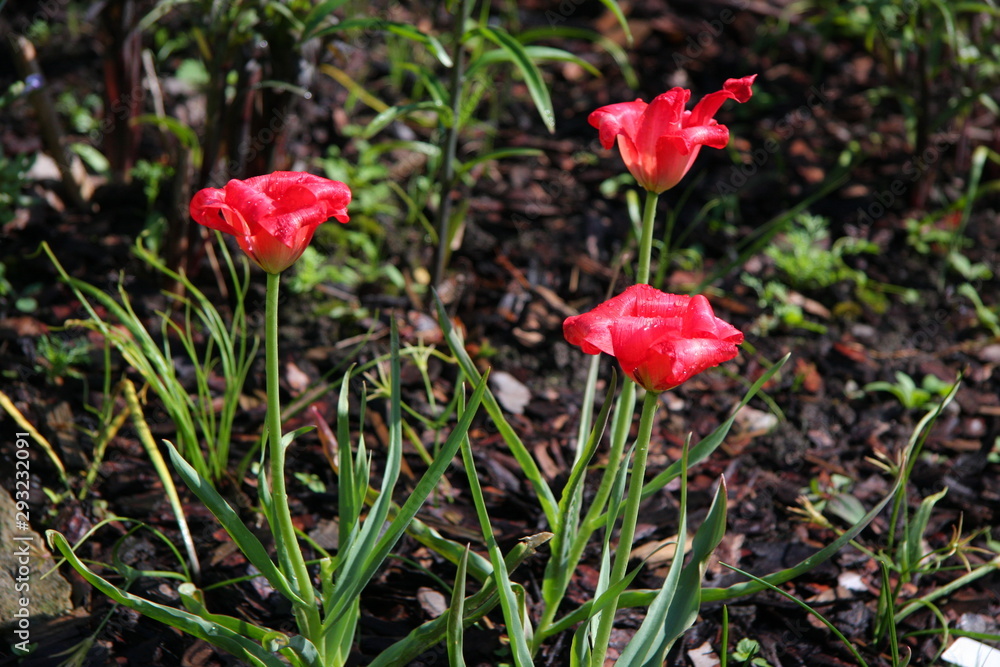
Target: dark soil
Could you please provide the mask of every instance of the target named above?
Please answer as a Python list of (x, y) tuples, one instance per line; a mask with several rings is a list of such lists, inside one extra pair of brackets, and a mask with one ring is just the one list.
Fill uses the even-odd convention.
[[(904, 111), (890, 96), (873, 105), (867, 91), (896, 83), (859, 40), (825, 38), (807, 18), (796, 14), (788, 31), (776, 27), (781, 2), (751, 3), (695, 50), (688, 38), (709, 30), (728, 4), (638, 0), (628, 11), (636, 43), (628, 51), (643, 88), (630, 89), (607, 54), (584, 40), (559, 43), (607, 73), (601, 80), (566, 64), (546, 67), (558, 118), (556, 134), (546, 133), (521, 84), (509, 80), (493, 144), (539, 148), (542, 156), (496, 161), (457, 194), (470, 203), (463, 244), (452, 259), (442, 290), (451, 314), (464, 326), (470, 352), (493, 350), (478, 360), (519, 379), (532, 391), (530, 403), (510, 420), (557, 490), (565, 481), (587, 364), (562, 338), (561, 321), (631, 284), (628, 256), (635, 255), (624, 191), (606, 198), (598, 186), (623, 172), (618, 153), (600, 150), (585, 116), (602, 104), (654, 96), (677, 84), (692, 89), (694, 98), (719, 89), (726, 78), (759, 73), (750, 103), (728, 103), (717, 116), (734, 137), (727, 151), (705, 149), (682, 185), (660, 197), (660, 222), (675, 213), (674, 246), (696, 249), (703, 262), (672, 264), (662, 288), (687, 293), (708, 279), (715, 312), (748, 333), (740, 357), (665, 394), (651, 449), (651, 475), (678, 458), (688, 432), (703, 438), (725, 418), (751, 382), (788, 352), (789, 363), (742, 415), (723, 446), (690, 474), (691, 517), (702, 518), (722, 475), (730, 498), (728, 530), (717, 559), (759, 575), (790, 567), (836, 538), (836, 530), (803, 520), (794, 511), (806, 492), (817, 502), (844, 492), (868, 509), (886, 495), (892, 480), (872, 461), (902, 452), (927, 407), (907, 407), (888, 393), (862, 390), (871, 381), (897, 382), (896, 372), (963, 384), (932, 430), (912, 471), (909, 505), (946, 488), (924, 535), (930, 549), (943, 548), (958, 528), (968, 537), (994, 528), (1000, 509), (1000, 344), (956, 286), (967, 281), (950, 268), (940, 243), (920, 253), (909, 243), (905, 221), (940, 211), (932, 226), (946, 230), (961, 217), (946, 207), (968, 192), (972, 150), (982, 142), (1000, 149), (996, 117), (975, 106), (962, 123), (934, 130), (942, 150), (923, 160), (907, 137)], [(60, 453), (78, 487), (90, 459), (103, 378), (103, 349), (98, 336), (81, 376), (53, 375), (39, 365), (39, 336), (88, 337), (82, 329), (58, 327), (85, 314), (38, 246), (46, 240), (71, 275), (114, 290), (121, 275), (140, 314), (157, 330), (164, 284), (129, 253), (146, 212), (141, 184), (103, 184), (86, 210), (71, 206), (58, 182), (44, 178), (25, 190), (34, 200), (0, 230), (0, 259), (12, 289), (0, 297), (0, 363), (3, 391)], [(386, 350), (389, 319), (399, 321), (404, 341), (413, 341), (433, 313), (429, 298), (375, 280), (356, 287), (289, 297), (283, 307), (282, 358), (315, 382), (340, 364), (368, 362)], [(875, 252), (845, 256), (846, 265), (891, 290), (876, 304), (850, 278), (792, 290), (813, 328), (762, 325), (769, 308), (741, 276), (744, 272), (765, 281), (788, 279), (765, 253), (740, 258), (743, 242), (804, 200), (812, 213), (828, 217), (830, 240), (846, 237), (872, 242)], [(24, 664), (53, 665), (111, 615), (81, 665), (234, 665), (210, 647), (112, 604), (65, 566), (60, 571), (73, 585), (73, 613), (34, 625), (43, 646)], [(177, 530), (160, 484), (134, 432), (125, 430), (111, 442), (94, 487), (82, 500), (44, 495), (60, 488), (54, 467), (38, 447), (32, 452), (34, 530), (57, 529), (73, 543), (107, 515), (145, 522), (176, 540)], [(406, 537), (365, 594), (356, 664), (365, 663), (429, 617), (417, 594), (455, 576), (453, 565)], [(850, 548), (783, 588), (829, 618), (872, 665), (891, 665), (888, 646), (872, 640), (881, 576), (877, 562), (857, 548)], [(728, 604), (730, 651), (743, 636), (761, 641), (762, 657), (774, 666), (854, 664), (832, 633), (785, 598), (762, 592)], [(527, 481), (484, 414), (471, 432), (480, 475), (501, 548), (548, 528)], [(296, 102), (286, 167), (309, 165), (333, 143), (354, 150), (340, 132), (346, 91), (317, 73), (313, 100)], [(293, 516), (310, 533), (336, 518), (336, 481), (314, 433), (295, 441), (288, 469), (318, 476), (326, 493), (291, 482)], [(976, 202), (964, 231), (964, 257), (993, 271), (991, 277), (970, 280), (988, 308), (998, 308), (998, 198), (988, 193)], [(40, 52), (40, 64), (56, 91), (90, 92), (101, 78), (94, 30), (74, 42), (52, 43)], [(184, 493), (185, 506), (206, 570), (203, 585), (247, 574), (247, 563), (205, 509)], [(287, 632), (295, 626), (280, 596), (266, 586), (247, 582), (210, 591), (207, 605)], [(449, 487), (420, 516), (447, 536), (483, 550), (463, 471), (449, 472)], [(981, 620), (993, 634), (1000, 609), (1000, 576), (995, 572), (935, 602), (950, 626)], [(420, 266), (433, 273), (433, 250), (416, 229), (385, 219), (384, 258), (411, 280)], [(38, 121), (22, 98), (3, 110), (1, 130), (6, 156), (43, 151)], [(502, 614), (497, 610), (465, 637), (469, 664), (494, 665), (507, 660)], [(643, 506), (638, 546), (675, 536), (678, 494), (670, 487)], [(236, 422), (238, 456), (254, 446), (264, 418), (262, 359), (247, 379), (247, 410)], [(123, 538), (120, 557), (136, 569), (173, 570), (177, 564), (163, 544), (141, 531)], [(718, 654), (723, 608), (706, 603), (695, 625), (671, 654), (670, 664), (690, 664), (688, 653), (707, 642)], [(123, 518), (99, 530), (79, 551), (86, 560), (110, 562), (114, 546), (132, 524)], [(565, 24), (589, 27), (617, 39), (612, 18), (596, 3), (572, 7)], [(934, 665), (942, 638), (929, 633), (904, 639), (914, 665)], [(586, 600), (596, 579), (597, 550), (586, 558), (568, 594), (571, 602)], [(169, 582), (153, 578), (137, 581), (129, 591), (171, 605), (180, 601)], [(961, 574), (944, 570), (904, 585), (902, 597), (916, 600)], [(547, 553), (544, 549), (513, 575), (536, 598)], [(873, 552), (886, 544), (888, 511), (860, 535), (858, 542)], [(525, 26), (549, 25), (551, 3), (523, 2), (519, 13)], [(569, 665), (567, 637), (543, 648), (538, 665)], [(2, 461), (12, 471), (14, 421), (0, 411)], [(614, 647), (621, 647), (642, 618), (639, 609), (622, 610)], [(928, 609), (902, 620), (899, 635), (940, 626)], [(378, 468), (380, 402), (375, 401), (364, 426)], [(232, 480), (224, 492), (252, 507), (256, 490), (249, 479)], [(705, 221), (698, 214), (707, 201), (732, 191), (732, 208)], [(172, 437), (167, 418), (152, 400), (146, 414), (157, 437)], [(432, 364), (434, 385), (446, 398), (453, 389), (454, 369)], [(741, 578), (713, 561), (706, 586), (728, 586)], [(203, 263), (194, 280), (223, 305), (210, 265)], [(359, 314), (338, 319), (314, 314), (340, 298)], [(406, 371), (404, 397), (418, 405), (424, 387), (418, 374)], [(665, 572), (663, 564), (646, 567), (636, 585), (656, 588)], [(335, 420), (336, 391), (314, 401), (326, 419)], [(360, 351), (337, 342), (369, 332), (374, 340)], [(263, 274), (256, 272), (248, 299), (263, 304)], [(147, 137), (139, 152), (154, 161), (163, 145)], [(294, 378), (285, 377), (286, 404), (302, 392)], [(16, 297), (33, 296), (38, 308), (18, 311)], [(855, 161), (845, 171), (837, 160), (853, 144)], [(445, 664), (442, 650), (412, 664)], [(424, 466), (412, 450), (406, 460), (417, 475)], [(973, 567), (992, 557), (975, 551), (966, 557)], [(471, 154), (481, 136), (473, 131), (462, 149)], [(289, 429), (309, 422), (305, 412), (288, 421)], [(14, 4), (8, 22), (31, 11)], [(953, 81), (934, 81), (944, 97)], [(1000, 177), (990, 164), (982, 183)], [(116, 358), (113, 379), (128, 372)], [(835, 528), (848, 524), (828, 511)]]

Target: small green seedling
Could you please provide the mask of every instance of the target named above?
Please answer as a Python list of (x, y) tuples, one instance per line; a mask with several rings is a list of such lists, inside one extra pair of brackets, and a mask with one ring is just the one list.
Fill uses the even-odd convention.
[(741, 638), (738, 643), (732, 654), (733, 659), (745, 665), (751, 665), (755, 667), (771, 667), (770, 663), (765, 659), (759, 656), (760, 650), (760, 645), (758, 641), (747, 638)]
[(965, 283), (957, 288), (958, 293), (972, 301), (976, 311), (980, 324), (989, 329), (994, 337), (1000, 337), (1000, 318), (995, 310), (988, 307), (984, 304), (976, 288), (971, 283)]
[(36, 348), (37, 354), (36, 371), (44, 373), (50, 383), (61, 384), (64, 378), (69, 377), (82, 380), (83, 374), (75, 367), (89, 363), (90, 345), (85, 338), (68, 339), (63, 337), (44, 334), (38, 340)]
[(929, 374), (924, 377), (919, 388), (913, 379), (905, 373), (898, 370), (895, 374), (896, 380), (895, 384), (883, 381), (868, 383), (862, 388), (866, 392), (886, 391), (890, 393), (897, 398), (906, 409), (917, 409), (930, 407), (936, 398), (942, 398), (948, 394), (954, 385)]

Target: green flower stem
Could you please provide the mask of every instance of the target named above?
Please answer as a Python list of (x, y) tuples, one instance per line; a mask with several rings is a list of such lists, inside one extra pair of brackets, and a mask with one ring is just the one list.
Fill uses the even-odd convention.
[[(565, 572), (570, 573), (575, 571), (593, 532), (603, 525), (603, 513), (623, 454), (635, 411), (636, 395), (636, 385), (630, 381), (623, 386), (612, 422), (611, 447), (608, 456), (609, 465), (602, 478), (597, 492), (569, 550)], [(647, 191), (643, 215), (636, 279), (637, 283), (649, 284), (653, 234), (658, 197), (657, 193)], [(546, 608), (536, 634), (536, 647), (546, 638), (557, 609)], [(614, 612), (602, 614), (602, 625), (607, 623), (606, 632), (610, 633)], [(566, 578), (558, 583), (562, 591), (568, 584), (568, 573)], [(628, 553), (625, 558), (620, 560), (623, 572), (628, 560)], [(642, 470), (645, 468), (645, 446), (642, 455)], [(613, 584), (625, 575), (621, 574), (617, 580), (613, 577), (609, 585)], [(602, 655), (607, 645), (606, 639), (603, 644)], [(636, 453), (636, 467), (640, 464)], [(634, 534), (634, 520), (630, 531)], [(643, 474), (639, 473), (640, 487)], [(589, 412), (586, 424), (589, 429)], [(648, 433), (645, 440), (648, 447)], [(632, 535), (627, 538), (631, 544)], [(644, 407), (643, 419), (647, 412)], [(637, 508), (639, 498), (635, 502)]]
[(459, 12), (455, 17), (455, 24), (453, 28), (454, 49), (451, 82), (452, 122), (448, 130), (442, 167), (438, 227), (438, 251), (434, 279), (434, 284), (440, 287), (447, 264), (450, 247), (451, 192), (455, 184), (454, 164), (456, 160), (458, 136), (462, 128), (459, 121), (461, 114), (465, 73), (464, 45), (462, 38), (475, 0), (461, 0)]
[(266, 421), (270, 459), (271, 518), (273, 522), (271, 528), (277, 547), (280, 567), (303, 602), (300, 608), (294, 609), (300, 631), (308, 638), (315, 641), (321, 624), (314, 589), (302, 554), (291, 518), (285, 482), (285, 448), (282, 443), (279, 388), (278, 327), (278, 314), (280, 274), (267, 273), (267, 281), (265, 315), (266, 325), (265, 339), (267, 414)]
[(600, 355), (592, 355), (581, 406), (580, 420), (576, 442), (574, 448), (574, 466), (577, 464), (586, 446), (593, 424), (594, 402), (600, 365)]
[[(571, 576), (576, 572), (583, 554), (590, 542), (590, 537), (595, 531), (604, 526), (606, 521), (604, 512), (619, 468), (635, 411), (636, 393), (636, 383), (627, 380), (621, 390), (613, 415), (608, 463), (602, 477), (597, 491), (578, 529), (571, 535), (565, 525), (559, 529), (573, 538), (565, 561), (557, 576), (558, 580), (555, 584), (560, 592), (559, 600), (564, 596), (569, 584)], [(552, 633), (552, 626), (560, 606), (556, 604), (546, 606), (536, 628), (534, 642), (535, 651)]]
[[(561, 527), (562, 539), (572, 539), (559, 579), (553, 585), (554, 589), (565, 593), (571, 573), (575, 572), (591, 535), (604, 524), (604, 512), (624, 451), (635, 413), (636, 385), (629, 380), (623, 387), (616, 406), (611, 427), (611, 446), (608, 455), (609, 462), (594, 498), (579, 528), (571, 531), (567, 526)], [(658, 194), (647, 190), (643, 214), (636, 279), (637, 283), (649, 284), (653, 234)], [(549, 605), (544, 610), (536, 631), (533, 644), (535, 650), (553, 633), (552, 626), (559, 605)], [(613, 574), (609, 585), (613, 585), (624, 576), (635, 528), (635, 515), (628, 533), (628, 547), (623, 558), (616, 558), (615, 567), (620, 569), (617, 580)], [(601, 665), (613, 622), (614, 614), (613, 609), (602, 615), (600, 627), (606, 634), (599, 650), (601, 654)], [(647, 431), (641, 450), (641, 467), (637, 448), (635, 468), (639, 470), (639, 488), (641, 493), (649, 435)], [(584, 442), (590, 427), (592, 409), (585, 408), (578, 438), (580, 443)], [(593, 383), (589, 377), (584, 406), (592, 406)], [(644, 423), (650, 430), (656, 401), (647, 420), (647, 410), (644, 406), (641, 429)], [(591, 365), (591, 376), (596, 377), (597, 357)], [(632, 502), (636, 513), (640, 499), (637, 494)], [(622, 539), (626, 534), (626, 526), (622, 527)]]
[(637, 283), (649, 284), (649, 280), (653, 234), (656, 210), (659, 194), (647, 190), (642, 223), (636, 279)]
[[(624, 386), (614, 413), (612, 425), (612, 443), (608, 461), (616, 461), (621, 457), (634, 414), (636, 398), (635, 393), (636, 384), (627, 381)], [(636, 279), (637, 283), (648, 284), (650, 271), (653, 231), (655, 224), (656, 207), (659, 195), (651, 191), (647, 191), (643, 215)], [(599, 527), (592, 522), (599, 520), (612, 485), (615, 472), (610, 470), (602, 480), (597, 495), (591, 505), (591, 509), (584, 521), (584, 531), (588, 533)], [(579, 545), (581, 554), (584, 545)], [(572, 563), (574, 571), (576, 563)]]
[[(659, 392), (646, 392), (640, 420), (640, 425), (635, 447), (634, 457), (623, 515), (623, 520), (611, 573), (608, 584), (609, 588), (623, 580), (626, 575), (634, 538), (640, 504), (649, 446), (655, 415), (659, 402)], [(617, 596), (601, 615), (590, 667), (603, 667), (617, 607)]]

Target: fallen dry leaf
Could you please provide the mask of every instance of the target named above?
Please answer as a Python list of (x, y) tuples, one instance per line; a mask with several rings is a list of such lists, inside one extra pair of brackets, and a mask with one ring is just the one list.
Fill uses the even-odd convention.
[(510, 413), (521, 415), (525, 406), (531, 401), (531, 393), (529, 389), (512, 375), (504, 371), (493, 371), (489, 378), (490, 387), (501, 406)]
[(708, 640), (699, 647), (689, 650), (687, 654), (692, 663), (693, 667), (717, 667), (721, 662)]
[(430, 618), (437, 618), (443, 614), (448, 608), (448, 602), (444, 595), (438, 591), (425, 587), (420, 587), (417, 592), (416, 597), (421, 607)]

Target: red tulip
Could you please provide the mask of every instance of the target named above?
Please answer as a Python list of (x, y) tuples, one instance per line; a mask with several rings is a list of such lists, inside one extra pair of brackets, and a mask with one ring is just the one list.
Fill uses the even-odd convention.
[(730, 79), (725, 82), (723, 90), (707, 95), (690, 112), (684, 109), (691, 95), (688, 89), (675, 88), (658, 96), (648, 105), (641, 100), (604, 106), (591, 113), (588, 119), (590, 124), (599, 130), (599, 137), (603, 148), (611, 148), (616, 138), (623, 159), (629, 171), (643, 188), (658, 194), (675, 186), (689, 170), (703, 145), (724, 149), (729, 139), (729, 129), (712, 118), (726, 99), (734, 99), (743, 104), (752, 97), (751, 86), (757, 75), (751, 75), (738, 79)]
[(675, 387), (702, 371), (736, 357), (738, 344), (744, 340), (743, 334), (730, 324), (716, 317), (708, 300), (703, 295), (689, 296), (668, 294), (644, 284), (636, 284), (587, 313), (567, 318), (564, 322), (564, 336), (569, 343), (580, 346), (586, 354), (608, 353), (617, 359), (626, 375), (648, 391), (659, 392)]
[(242, 180), (230, 180), (223, 189), (207, 188), (195, 194), (190, 205), (190, 214), (198, 224), (233, 235), (244, 252), (265, 271), (276, 274), (282, 272), (297, 260), (311, 241), (317, 227), (332, 217), (343, 223), (349, 220), (346, 209), (351, 200), (351, 190), (343, 183), (301, 172), (275, 172), (271, 174)]

